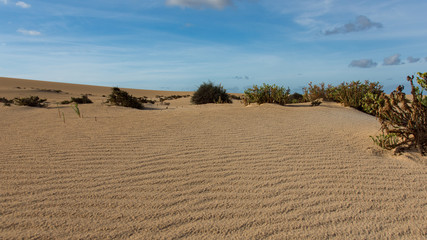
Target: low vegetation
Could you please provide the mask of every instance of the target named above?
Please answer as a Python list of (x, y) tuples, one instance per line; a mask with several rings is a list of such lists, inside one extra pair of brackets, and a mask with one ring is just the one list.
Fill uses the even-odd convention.
[(414, 76), (408, 76), (407, 79), (409, 81), (411, 88), (412, 99), (408, 99), (403, 91), (405, 87), (400, 86), (388, 96), (383, 93), (379, 96), (374, 95), (369, 99), (376, 104), (371, 106), (381, 124), (382, 134), (373, 139), (378, 145), (386, 149), (395, 149), (395, 154), (407, 149), (416, 148), (423, 155), (427, 155), (427, 97), (423, 95), (423, 91), (427, 91), (427, 73), (418, 73), (417, 82), (419, 86), (414, 86)]
[(108, 97), (107, 102), (111, 103), (111, 104), (119, 106), (128, 107), (139, 109), (143, 109), (144, 107), (140, 99), (131, 95), (127, 92), (122, 90), (117, 87), (113, 87), (115, 88), (112, 88), (112, 92)]
[(212, 82), (208, 82), (200, 85), (198, 89), (193, 95), (190, 101), (194, 104), (198, 104), (217, 103), (230, 103), (232, 102), (229, 95), (227, 94), (225, 89), (220, 85), (215, 86)]
[(13, 102), (13, 100), (9, 100), (4, 97), (1, 97), (0, 100), (0, 102), (4, 104), (4, 106), (11, 106), (11, 105)]
[(259, 104), (266, 103), (273, 103), (277, 104), (282, 105), (289, 103), (290, 89), (278, 86), (273, 84), (274, 85), (265, 84), (265, 83), (261, 86), (255, 85), (251, 88), (245, 90), (244, 92), (245, 94), (243, 98), (243, 102), (246, 106), (251, 103), (255, 103)]
[(32, 96), (28, 97), (20, 98), (16, 98), (15, 97), (14, 102), (16, 105), (24, 106), (37, 107), (43, 107), (47, 106), (45, 102), (46, 100), (47, 99), (42, 99), (37, 96)]

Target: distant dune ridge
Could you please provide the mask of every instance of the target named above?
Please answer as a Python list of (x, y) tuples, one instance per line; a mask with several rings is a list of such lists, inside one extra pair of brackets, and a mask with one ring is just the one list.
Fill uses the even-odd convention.
[[(0, 239), (92, 238), (159, 239), (182, 238), (234, 239), (369, 238), (427, 239), (427, 159), (412, 151), (397, 157), (375, 146), (369, 136), (377, 134), (380, 126), (375, 117), (332, 103), (324, 103), (317, 107), (311, 107), (309, 103), (282, 106), (269, 104), (244, 106), (239, 101), (229, 104), (190, 105), (190, 97), (167, 101), (170, 105), (148, 104), (146, 110), (105, 105), (106, 96), (111, 93), (112, 88), (7, 78), (0, 78), (0, 97), (12, 98), (35, 95), (47, 99), (49, 108), (36, 108), (17, 106), (0, 106)], [(95, 103), (78, 105), (84, 117), (80, 119), (69, 105), (55, 104), (86, 93)], [(124, 89), (136, 97), (148, 97), (193, 94), (190, 92), (176, 92)], [(63, 113), (65, 120), (57, 112)]]

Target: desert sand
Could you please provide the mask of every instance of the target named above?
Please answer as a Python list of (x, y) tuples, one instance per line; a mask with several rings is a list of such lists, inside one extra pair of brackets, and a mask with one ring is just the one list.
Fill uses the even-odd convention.
[[(148, 104), (145, 110), (111, 106), (104, 103), (112, 88), (28, 80), (0, 78), (0, 97), (12, 98), (34, 95), (48, 99), (49, 108), (34, 108), (14, 105), (7, 107), (0, 103), (0, 239), (173, 239), (178, 238), (201, 239), (402, 239), (427, 239), (427, 159), (412, 151), (397, 157), (375, 146), (369, 136), (378, 134), (380, 125), (374, 117), (335, 103), (324, 103), (316, 108), (304, 103), (281, 106), (268, 104), (244, 106), (238, 100), (231, 104), (191, 105), (189, 97), (169, 101), (170, 105)], [(79, 105), (84, 118), (79, 118), (70, 106), (55, 103), (88, 93), (95, 104)], [(188, 92), (175, 92), (123, 89), (136, 96), (153, 98), (157, 95), (192, 94)]]

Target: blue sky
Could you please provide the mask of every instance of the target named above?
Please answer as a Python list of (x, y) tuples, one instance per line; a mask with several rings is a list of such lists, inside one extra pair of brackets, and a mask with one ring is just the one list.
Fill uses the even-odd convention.
[(96, 85), (165, 90), (195, 90), (201, 83), (209, 80), (217, 84), (221, 83), (229, 92), (240, 92), (254, 84), (268, 83), (288, 86), (294, 91), (300, 91), (308, 82), (338, 84), (344, 81), (361, 80), (380, 81), (388, 92), (405, 81), (407, 75), (427, 71), (427, 27), (424, 14), (427, 10), (427, 1), (419, 0), (252, 0), (75, 0), (43, 0), (0, 0), (0, 76)]

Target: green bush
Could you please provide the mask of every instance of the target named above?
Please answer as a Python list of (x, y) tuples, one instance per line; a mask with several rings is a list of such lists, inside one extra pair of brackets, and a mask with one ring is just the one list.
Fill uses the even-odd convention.
[(403, 91), (404, 87), (400, 86), (388, 96), (382, 93), (378, 101), (384, 101), (384, 103), (380, 102), (376, 103), (379, 107), (376, 114), (381, 124), (382, 136), (376, 138), (381, 140), (381, 147), (388, 149), (395, 148), (397, 153), (406, 149), (417, 148), (422, 155), (426, 155), (427, 151), (427, 97), (423, 95), (423, 91), (420, 88), (427, 91), (427, 73), (418, 73), (417, 81), (420, 87), (414, 85), (413, 80), (415, 76), (408, 76), (407, 79), (410, 83), (411, 87), (412, 101), (408, 99)]
[(225, 89), (220, 85), (216, 86), (211, 82), (207, 82), (200, 85), (198, 89), (193, 95), (191, 99), (191, 102), (195, 104), (219, 103), (230, 103), (232, 102), (229, 95), (227, 94)]
[(137, 97), (135, 97), (131, 95), (125, 91), (120, 90), (118, 87), (114, 87), (113, 89), (112, 87), (112, 92), (109, 96), (107, 100), (107, 102), (109, 102), (114, 105), (139, 109), (143, 109), (144, 108), (142, 104)]
[(37, 96), (29, 96), (31, 97), (17, 98), (14, 99), (14, 103), (17, 105), (35, 107), (45, 107), (46, 105), (46, 103), (43, 103), (47, 100), (45, 99), (41, 99)]
[(83, 97), (75, 97), (77, 98), (71, 97), (71, 102), (73, 102), (79, 104), (88, 104), (93, 103), (93, 101), (89, 99), (87, 94), (83, 95), (81, 96)]
[(285, 89), (284, 87), (280, 87), (276, 85), (269, 85), (264, 83), (263, 85), (259, 87), (256, 85), (253, 86), (253, 88), (246, 89), (244, 92), (245, 94), (243, 98), (243, 101), (245, 105), (252, 103), (262, 104), (263, 103), (275, 103), (280, 105), (284, 105), (289, 103), (290, 90), (289, 88)]
[(345, 82), (339, 85), (336, 89), (335, 100), (341, 103), (345, 106), (352, 107), (361, 111), (364, 111), (364, 109), (369, 109), (369, 103), (365, 103), (365, 108), (363, 107), (364, 103), (364, 99), (366, 100), (365, 96), (369, 93), (377, 96), (383, 94), (382, 86), (377, 82), (370, 82), (366, 80), (364, 84), (359, 81), (353, 81), (349, 83)]
[(290, 95), (288, 101), (288, 102), (293, 103), (300, 103), (304, 102), (304, 96), (302, 94), (298, 93), (294, 93)]

